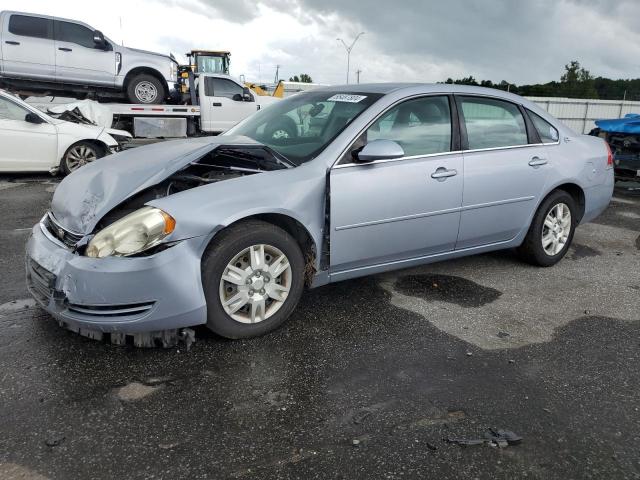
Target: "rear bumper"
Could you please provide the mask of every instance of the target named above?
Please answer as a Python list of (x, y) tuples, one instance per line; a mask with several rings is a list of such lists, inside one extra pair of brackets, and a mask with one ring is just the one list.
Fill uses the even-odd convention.
[(86, 331), (109, 333), (131, 334), (172, 330), (206, 323), (206, 305), (201, 282), (200, 261), (204, 238), (200, 237), (185, 240), (168, 249), (147, 257), (94, 259), (78, 255), (47, 237), (39, 224), (34, 227), (27, 245), (26, 255), (27, 285), (35, 300), (64, 327), (82, 333)]

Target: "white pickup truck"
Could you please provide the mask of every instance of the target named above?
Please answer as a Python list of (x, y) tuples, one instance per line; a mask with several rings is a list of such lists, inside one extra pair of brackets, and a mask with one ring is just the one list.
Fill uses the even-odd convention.
[(90, 26), (80, 21), (30, 13), (2, 11), (0, 15), (0, 87), (10, 89), (17, 93), (61, 94), (126, 97), (132, 102), (138, 103), (157, 104), (177, 96), (177, 62), (172, 56), (121, 46)]
[[(198, 74), (195, 80), (195, 105), (160, 105), (105, 103), (100, 104), (111, 111), (113, 118), (112, 127), (130, 132), (135, 138), (169, 138), (222, 133), (262, 108), (280, 100), (275, 97), (257, 95), (237, 80), (227, 74)], [(29, 100), (30, 104), (49, 113), (52, 103), (40, 101), (36, 96)], [(295, 133), (295, 123), (291, 121), (291, 125), (282, 125), (286, 129), (291, 129), (291, 133)]]

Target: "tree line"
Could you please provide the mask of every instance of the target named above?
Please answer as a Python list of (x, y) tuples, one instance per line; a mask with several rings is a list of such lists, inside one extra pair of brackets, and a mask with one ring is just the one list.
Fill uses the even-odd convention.
[(558, 81), (552, 81), (544, 84), (516, 85), (505, 80), (495, 83), (490, 80), (484, 80), (478, 81), (472, 76), (456, 79), (449, 78), (443, 83), (454, 84), (475, 85), (508, 91), (524, 96), (559, 97), (617, 100), (623, 99), (630, 100), (640, 100), (640, 79), (621, 79), (615, 80), (603, 77), (593, 77), (590, 72), (581, 66), (579, 62), (574, 60), (565, 66), (565, 70)]

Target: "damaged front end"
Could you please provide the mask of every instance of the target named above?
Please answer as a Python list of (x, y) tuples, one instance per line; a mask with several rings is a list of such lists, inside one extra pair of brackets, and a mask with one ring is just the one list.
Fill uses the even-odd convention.
[[(53, 315), (62, 327), (93, 339), (143, 347), (170, 347), (183, 343), (188, 347), (194, 340), (194, 332), (188, 327), (206, 323), (206, 303), (201, 284), (200, 259), (208, 239), (201, 235), (186, 235), (177, 239), (167, 235), (166, 239), (151, 248), (128, 255), (110, 255), (94, 259), (87, 250), (95, 236), (139, 209), (149, 209), (147, 203), (190, 190), (269, 171), (290, 168), (286, 161), (259, 144), (213, 145), (206, 148), (200, 148), (178, 159), (170, 158), (159, 148), (141, 149), (137, 155), (158, 153), (155, 158), (143, 159), (137, 165), (135, 156), (124, 153), (114, 157), (115, 162), (97, 162), (82, 169), (65, 179), (56, 191), (51, 209), (34, 229), (27, 246), (27, 281), (29, 290), (40, 305)], [(167, 145), (167, 150), (174, 150), (175, 145)]]

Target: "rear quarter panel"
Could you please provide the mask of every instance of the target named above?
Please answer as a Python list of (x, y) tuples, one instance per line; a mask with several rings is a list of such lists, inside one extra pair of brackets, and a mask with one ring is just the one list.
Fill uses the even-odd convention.
[(603, 140), (599, 138), (585, 135), (573, 134), (575, 135), (562, 137), (559, 144), (546, 146), (552, 170), (544, 194), (541, 198), (539, 204), (552, 191), (561, 185), (569, 183), (578, 185), (583, 191), (585, 196), (585, 211), (580, 223), (588, 222), (607, 207), (612, 194), (613, 188), (613, 170), (607, 167), (607, 159), (608, 151)]

